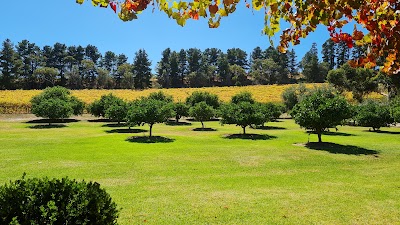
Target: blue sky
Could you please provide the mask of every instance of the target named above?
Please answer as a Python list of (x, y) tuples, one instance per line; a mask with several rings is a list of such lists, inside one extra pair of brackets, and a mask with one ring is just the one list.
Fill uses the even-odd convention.
[[(119, 53), (123, 53), (128, 56), (131, 63), (135, 52), (141, 48), (146, 50), (152, 62), (153, 69), (161, 57), (161, 52), (168, 47), (174, 50), (186, 49), (194, 47), (203, 50), (209, 47), (215, 47), (225, 51), (230, 48), (240, 48), (250, 53), (257, 45), (266, 50), (270, 45), (268, 37), (261, 34), (264, 21), (264, 12), (254, 12), (241, 5), (236, 12), (222, 19), (220, 27), (216, 29), (209, 29), (206, 20), (188, 21), (185, 27), (180, 27), (174, 20), (170, 19), (156, 8), (154, 13), (149, 10), (139, 15), (139, 19), (129, 22), (122, 22), (110, 8), (105, 9), (93, 7), (90, 1), (86, 1), (83, 5), (76, 4), (74, 0), (43, 0), (39, 1), (3, 1), (0, 17), (0, 40), (11, 39), (15, 44), (25, 38), (41, 47), (59, 42), (68, 45), (84, 45), (91, 44), (97, 46), (102, 53), (109, 50)], [(313, 42), (317, 43), (321, 52), (321, 46), (329, 36), (325, 27), (319, 27), (316, 32), (305, 39), (301, 39), (302, 43), (294, 48), (300, 61), (304, 54), (310, 49)], [(279, 40), (279, 35), (273, 38), (276, 45)]]

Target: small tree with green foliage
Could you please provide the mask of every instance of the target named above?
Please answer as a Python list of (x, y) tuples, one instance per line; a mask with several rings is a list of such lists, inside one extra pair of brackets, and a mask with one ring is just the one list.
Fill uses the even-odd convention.
[(157, 100), (167, 103), (172, 103), (173, 101), (173, 96), (169, 95), (167, 95), (163, 92), (161, 91), (157, 91), (159, 92), (154, 92), (149, 95), (148, 98), (151, 99)]
[(390, 103), (390, 106), (391, 114), (393, 118), (395, 123), (400, 123), (400, 97), (395, 97), (397, 98), (392, 99)]
[(116, 102), (123, 100), (119, 98), (110, 93), (111, 94), (104, 95), (98, 100), (96, 100), (88, 106), (88, 112), (97, 117), (102, 117), (107, 118), (106, 113), (107, 109)]
[(34, 96), (31, 100), (32, 107), (31, 109), (32, 113), (39, 117), (51, 119), (63, 119), (68, 118), (72, 115), (78, 115), (82, 114), (83, 110), (84, 103), (76, 98), (70, 95), (70, 91), (63, 87), (55, 86), (57, 87), (46, 88), (40, 95)]
[(153, 99), (146, 98), (142, 98), (136, 101), (130, 105), (127, 115), (127, 121), (130, 126), (138, 125), (139, 126), (143, 126), (144, 124), (148, 124), (150, 128), (150, 137), (152, 137), (152, 129), (154, 124), (166, 122), (173, 114), (173, 110), (172, 109), (171, 104), (166, 104), (165, 102)]
[(256, 102), (255, 101), (251, 93), (249, 92), (242, 92), (233, 96), (232, 97), (231, 101), (232, 103), (237, 104), (241, 102), (248, 102), (252, 104)]
[(382, 127), (386, 127), (393, 123), (395, 121), (394, 120), (390, 112), (390, 108), (388, 104), (375, 101), (371, 100), (367, 100), (367, 101), (361, 104), (357, 107), (357, 114), (355, 118), (357, 124), (361, 126), (368, 127), (372, 127), (373, 131), (377, 131), (378, 130)]
[(124, 121), (127, 115), (128, 108), (128, 104), (124, 101), (121, 99), (115, 99), (115, 100), (107, 109), (105, 115), (108, 118), (113, 121), (117, 121), (119, 125), (122, 121)]
[(197, 103), (204, 102), (208, 105), (214, 108), (214, 109), (218, 109), (220, 105), (220, 103), (219, 99), (217, 95), (202, 91), (194, 91), (191, 95), (187, 97), (186, 102), (189, 106), (195, 106)]
[(320, 89), (316, 89), (312, 91), (302, 98), (300, 102), (295, 105), (291, 113), (292, 117), (294, 117), (296, 123), (305, 128), (314, 131), (318, 136), (318, 141), (322, 143), (322, 132), (329, 128), (337, 127), (335, 126), (342, 124), (343, 121), (351, 116), (351, 111), (349, 103), (341, 96), (337, 95), (333, 90), (329, 89), (322, 88)]
[(299, 102), (300, 96), (304, 95), (307, 91), (307, 89), (304, 84), (301, 84), (297, 86), (291, 86), (288, 88), (286, 88), (282, 94), (282, 96), (283, 102), (287, 112), (288, 112), (293, 109), (294, 106)]
[(189, 106), (187, 104), (180, 102), (173, 104), (174, 115), (175, 114), (176, 123), (179, 123), (179, 121), (182, 117), (187, 116), (189, 116)]
[(202, 125), (202, 129), (204, 129), (205, 128), (204, 123), (204, 121), (210, 120), (215, 115), (215, 111), (213, 107), (207, 104), (207, 103), (203, 101), (196, 104), (189, 109), (189, 115), (195, 119), (196, 121), (200, 121)]
[(263, 112), (263, 114), (268, 115), (270, 119), (269, 121), (274, 121), (278, 119), (282, 114), (284, 110), (284, 106), (281, 105), (276, 103), (269, 102), (261, 105)]
[(44, 179), (33, 178), (27, 179), (23, 176), (22, 179), (0, 186), (0, 224), (94, 224), (113, 225), (117, 224), (118, 210), (116, 204), (112, 200), (110, 196), (98, 183), (72, 180), (68, 178), (54, 179), (42, 178)]
[(222, 117), (221, 124), (235, 124), (243, 128), (243, 134), (246, 134), (246, 127), (251, 126), (257, 126), (262, 124), (266, 122), (266, 118), (263, 114), (259, 103), (252, 103), (245, 101), (243, 101), (236, 104), (234, 103), (226, 104), (221, 107), (221, 113)]

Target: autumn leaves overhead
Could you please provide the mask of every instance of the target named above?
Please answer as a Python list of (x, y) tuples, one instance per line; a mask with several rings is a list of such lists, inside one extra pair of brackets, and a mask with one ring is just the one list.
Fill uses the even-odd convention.
[[(370, 68), (376, 67), (379, 59), (385, 59), (381, 71), (390, 75), (400, 73), (400, 2), (396, 0), (252, 0), (251, 4), (245, 0), (248, 8), (252, 7), (255, 11), (264, 10), (265, 14), (265, 25), (263, 33), (271, 37), (280, 31), (282, 20), (292, 25), (281, 33), (279, 50), (284, 53), (291, 43), (295, 45), (300, 43), (300, 38), (306, 38), (310, 32), (314, 32), (318, 25), (325, 25), (330, 33), (333, 41), (338, 42), (344, 41), (350, 47), (357, 45), (363, 45), (368, 47), (368, 54), (360, 59), (350, 62), (354, 66), (364, 66)], [(156, 7), (164, 12), (171, 18), (175, 19), (179, 25), (184, 26), (188, 19), (197, 20), (201, 17), (208, 19), (209, 28), (217, 28), (220, 24), (221, 18), (227, 16), (235, 11), (240, 0), (204, 0), (182, 1), (158, 0), (124, 0), (120, 1), (102, 0), (91, 0), (94, 6), (109, 7), (124, 21), (135, 20), (140, 12), (147, 9), (150, 4), (153, 11)], [(342, 28), (347, 25), (349, 26), (349, 22), (354, 22), (354, 30), (352, 34), (342, 32)], [(76, 0), (81, 5), (85, 0)]]

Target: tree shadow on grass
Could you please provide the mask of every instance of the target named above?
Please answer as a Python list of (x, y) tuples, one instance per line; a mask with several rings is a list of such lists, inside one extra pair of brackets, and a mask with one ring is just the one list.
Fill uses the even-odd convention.
[(88, 122), (95, 122), (93, 123), (100, 122), (113, 122), (109, 119), (105, 118), (98, 118), (100, 119), (96, 119), (88, 120)]
[(229, 139), (240, 139), (257, 140), (268, 140), (277, 138), (276, 136), (272, 136), (264, 134), (232, 134), (224, 137), (224, 138)]
[(186, 122), (181, 122), (171, 121), (167, 121), (165, 124), (169, 126), (188, 126), (192, 125), (192, 123)]
[(78, 122), (81, 120), (73, 119), (34, 119), (36, 120), (32, 120), (25, 122), (28, 124), (42, 124), (59, 123), (63, 124), (65, 123), (69, 123)]
[[(210, 121), (220, 121), (220, 118), (212, 118), (208, 120), (203, 121), (205, 122)], [(196, 121), (194, 118), (188, 118), (185, 120), (189, 121), (193, 121), (191, 122)]]
[(128, 126), (124, 123), (119, 123), (121, 124), (115, 123), (111, 123), (109, 124), (105, 124), (101, 126), (104, 127), (111, 127), (109, 128), (118, 127), (124, 127)]
[(147, 130), (139, 129), (130, 129), (126, 128), (128, 129), (118, 129), (108, 130), (105, 132), (110, 133), (140, 133), (147, 132)]
[(147, 136), (133, 136), (126, 139), (126, 141), (136, 143), (170, 143), (175, 141), (175, 139), (167, 138), (168, 137), (154, 136), (151, 137)]
[(343, 145), (327, 142), (317, 143), (319, 142), (312, 142), (305, 144), (305, 148), (306, 147), (313, 150), (317, 150), (326, 151), (330, 153), (337, 154), (358, 155), (374, 155), (378, 158), (377, 154), (379, 154), (379, 152), (374, 150), (370, 150), (363, 148), (355, 146), (349, 145)]
[[(323, 134), (321, 135), (336, 136), (355, 136), (357, 135), (351, 134), (340, 132), (334, 132), (326, 131), (321, 133)], [(317, 134), (313, 131), (307, 131), (308, 134)]]
[(364, 132), (381, 133), (379, 134), (390, 134), (399, 135), (400, 133), (400, 131), (384, 131), (380, 130), (376, 131), (368, 130), (364, 130)]
[(217, 129), (209, 128), (195, 128), (191, 130), (195, 131), (217, 131)]
[(283, 127), (269, 126), (259, 126), (261, 127), (256, 127), (256, 129), (263, 130), (284, 130), (288, 129)]
[(64, 124), (47, 124), (43, 125), (45, 124), (41, 124), (39, 125), (35, 125), (29, 126), (29, 128), (34, 129), (48, 129), (57, 128), (61, 128), (68, 127)]

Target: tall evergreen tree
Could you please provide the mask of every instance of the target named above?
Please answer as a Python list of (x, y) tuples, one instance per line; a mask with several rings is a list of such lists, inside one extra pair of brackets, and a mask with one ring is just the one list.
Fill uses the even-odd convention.
[(119, 89), (120, 87), (121, 89), (121, 81), (122, 77), (119, 76), (117, 72), (117, 67), (118, 69), (117, 63), (118, 59), (116, 54), (115, 53), (111, 51), (107, 51), (102, 58), (101, 62), (103, 69), (106, 69), (114, 79), (115, 81), (115, 88)]
[(141, 49), (139, 51), (135, 53), (135, 57), (133, 65), (133, 69), (132, 71), (134, 75), (135, 87), (137, 89), (141, 89), (150, 88), (151, 86), (151, 80), (150, 82), (151, 76), (151, 63), (145, 50)]
[(239, 48), (232, 48), (227, 50), (227, 58), (230, 65), (237, 65), (241, 67), (245, 70), (247, 69), (249, 65), (247, 59), (247, 53), (243, 50)]
[(338, 69), (340, 67), (349, 61), (350, 57), (350, 50), (346, 43), (347, 42), (342, 41), (337, 44), (336, 52), (337, 58), (336, 62), (337, 66)]
[(301, 62), (301, 66), (303, 70), (302, 72), (307, 82), (324, 82), (326, 76), (328, 71), (324, 68), (327, 67), (323, 64), (320, 64), (318, 60), (318, 53), (317, 44), (315, 43), (314, 42), (309, 52), (306, 53)]
[(263, 53), (263, 50), (258, 46), (255, 48), (254, 48), (250, 56), (250, 63), (253, 64), (255, 60), (260, 59), (265, 59), (265, 57)]
[(14, 89), (15, 87), (15, 82), (18, 77), (22, 67), (22, 63), (20, 60), (18, 63), (18, 56), (15, 50), (14, 51), (14, 46), (10, 39), (6, 39), (2, 44), (2, 48), (0, 52), (0, 62), (1, 76), (1, 80), (2, 88), (7, 89)]
[(187, 50), (187, 55), (188, 69), (188, 73), (197, 72), (200, 70), (200, 66), (201, 62), (202, 54), (201, 50), (200, 50), (196, 48), (191, 48)]
[(228, 59), (226, 54), (222, 53), (219, 58), (218, 61), (217, 70), (219, 77), (220, 82), (221, 80), (221, 85), (226, 86), (231, 86), (232, 84), (232, 79), (231, 74), (229, 69), (230, 67)]
[(293, 48), (292, 50), (288, 52), (288, 66), (289, 74), (290, 74), (289, 78), (293, 81), (295, 76), (298, 74), (298, 68), (297, 57), (295, 52)]
[(60, 85), (62, 86), (66, 86), (65, 69), (65, 64), (64, 60), (67, 55), (67, 46), (64, 44), (59, 43), (55, 43), (53, 47), (53, 51), (51, 52), (51, 56), (53, 64), (53, 67), (57, 69), (59, 73), (58, 75), (60, 79)]
[(101, 54), (96, 46), (90, 45), (90, 44), (86, 46), (85, 51), (85, 58), (94, 61), (92, 62), (96, 65), (98, 64), (98, 60), (101, 58)]
[(180, 80), (180, 86), (178, 87), (183, 87), (185, 83), (184, 81), (186, 77), (188, 69), (187, 66), (187, 58), (186, 51), (183, 49), (181, 49), (179, 53), (178, 71), (178, 75)]
[(335, 68), (336, 49), (336, 44), (333, 40), (329, 38), (322, 46), (322, 54), (323, 62), (324, 62), (328, 63), (329, 67), (329, 70), (331, 70)]
[(128, 62), (128, 57), (124, 54), (119, 54), (117, 58), (117, 67), (122, 65)]
[(179, 75), (179, 54), (175, 51), (174, 50), (171, 54), (169, 62), (170, 68), (170, 75), (171, 87), (176, 88), (181, 87), (181, 81)]
[(160, 61), (161, 62), (158, 62), (156, 70), (157, 72), (158, 82), (161, 86), (165, 88), (169, 88), (171, 85), (170, 77), (171, 73), (170, 62), (171, 53), (171, 49), (169, 47), (162, 52), (162, 57)]

